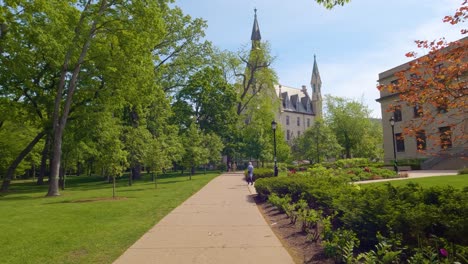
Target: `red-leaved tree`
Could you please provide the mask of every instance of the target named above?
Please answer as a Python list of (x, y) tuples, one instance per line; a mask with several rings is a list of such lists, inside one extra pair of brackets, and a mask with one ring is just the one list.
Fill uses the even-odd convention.
[[(394, 94), (399, 94), (395, 104), (389, 104), (388, 112), (394, 112), (397, 104), (405, 103), (415, 108), (419, 117), (416, 122), (405, 122), (402, 134), (417, 137), (418, 132), (431, 125), (444, 123), (448, 127), (462, 130), (454, 136), (451, 129), (426, 135), (444, 149), (448, 146), (446, 140), (468, 142), (468, 136), (466, 132), (468, 112), (467, 102), (468, 98), (467, 66), (468, 54), (468, 36), (457, 41), (449, 42), (444, 38), (431, 41), (423, 40), (415, 41), (417, 47), (423, 51), (426, 55), (419, 57), (416, 52), (410, 52), (405, 55), (410, 58), (414, 58), (405, 69), (394, 74), (397, 79), (388, 84), (378, 85), (379, 90)], [(464, 0), (453, 16), (446, 16), (442, 21), (453, 25), (464, 22), (468, 17), (468, 0)], [(461, 29), (461, 36), (467, 33), (467, 29)]]

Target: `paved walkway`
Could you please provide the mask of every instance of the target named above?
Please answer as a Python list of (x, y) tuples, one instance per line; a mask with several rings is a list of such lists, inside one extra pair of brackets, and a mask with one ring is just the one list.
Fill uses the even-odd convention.
[(142, 237), (114, 262), (115, 264), (132, 263), (155, 263), (172, 264), (179, 263), (183, 264), (196, 263), (211, 264), (209, 263), (238, 264), (254, 263), (283, 264), (294, 264), (293, 260), (279, 241), (259, 211), (253, 200), (251, 191), (255, 189), (247, 186), (241, 173), (228, 173), (217, 177), (165, 217)]
[(372, 183), (385, 181), (406, 180), (414, 178), (419, 178), (437, 176), (442, 176), (457, 175), (459, 171), (455, 170), (412, 170), (408, 171), (403, 171), (399, 173), (407, 173), (409, 177), (399, 178), (384, 179), (376, 180), (371, 180), (355, 182), (359, 184)]

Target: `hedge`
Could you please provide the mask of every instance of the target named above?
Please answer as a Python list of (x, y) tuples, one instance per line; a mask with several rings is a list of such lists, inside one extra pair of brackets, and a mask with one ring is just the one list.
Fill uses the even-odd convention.
[(389, 184), (372, 188), (363, 188), (349, 183), (341, 177), (311, 175), (261, 179), (256, 184), (257, 193), (265, 199), (272, 194), (282, 197), (289, 196), (294, 204), (301, 199), (305, 200), (310, 208), (322, 211), (325, 216), (332, 217), (333, 230), (352, 230), (360, 242), (360, 251), (370, 250), (379, 243), (378, 234), (388, 237), (398, 234), (402, 240), (402, 253), (401, 258), (406, 258), (422, 247), (430, 244), (432, 238), (439, 238), (446, 244), (439, 247), (450, 245), (458, 255), (468, 253), (468, 199), (468, 189), (461, 190), (450, 187), (423, 188), (416, 184), (412, 183), (402, 187), (395, 187)]
[[(265, 168), (255, 168), (253, 174), (254, 181), (255, 181), (262, 178), (276, 177), (274, 175), (274, 171), (273, 169)], [(248, 172), (247, 170), (244, 171), (245, 178), (247, 181)]]

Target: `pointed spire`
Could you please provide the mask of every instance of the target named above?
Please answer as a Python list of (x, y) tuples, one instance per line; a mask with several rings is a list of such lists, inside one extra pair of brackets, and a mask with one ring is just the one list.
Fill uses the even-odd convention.
[(254, 19), (254, 23), (253, 25), (251, 38), (252, 44), (252, 48), (256, 47), (255, 46), (255, 42), (259, 42), (261, 40), (261, 36), (259, 27), (257, 19), (257, 10), (255, 7), (254, 12), (255, 12)]
[(314, 53), (314, 63), (312, 72), (311, 83), (313, 93), (318, 92), (320, 93), (320, 89), (322, 84), (318, 68), (316, 60), (316, 56)]

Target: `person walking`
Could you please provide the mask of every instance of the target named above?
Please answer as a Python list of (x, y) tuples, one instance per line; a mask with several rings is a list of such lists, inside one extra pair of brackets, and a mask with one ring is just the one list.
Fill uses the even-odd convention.
[(247, 168), (248, 173), (247, 180), (248, 184), (254, 185), (253, 184), (253, 174), (254, 168), (251, 161), (250, 163), (249, 161), (249, 164)]

